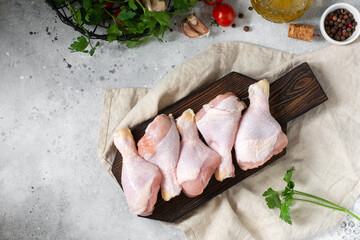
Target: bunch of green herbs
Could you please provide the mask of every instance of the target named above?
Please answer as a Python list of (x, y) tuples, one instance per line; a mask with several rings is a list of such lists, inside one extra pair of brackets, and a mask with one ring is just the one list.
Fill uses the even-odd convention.
[[(85, 35), (79, 36), (76, 41), (72, 43), (69, 49), (73, 52), (81, 52), (93, 55), (100, 42), (98, 41), (94, 44), (91, 39), (89, 32), (84, 25), (93, 26), (104, 24), (108, 24), (107, 35), (107, 39), (110, 43), (116, 41), (119, 36), (127, 36), (125, 40), (118, 41), (130, 48), (135, 47), (146, 42), (153, 37), (157, 38), (161, 43), (165, 32), (171, 28), (171, 19), (173, 15), (188, 12), (190, 8), (195, 6), (197, 0), (173, 0), (172, 5), (173, 11), (151, 11), (145, 8), (141, 0), (78, 0), (70, 2), (67, 0), (52, 0), (56, 7), (66, 4), (71, 14), (70, 20), (73, 20), (83, 31)], [(116, 4), (117, 8), (106, 8), (106, 3), (112, 3)], [(115, 19), (114, 13), (118, 9), (122, 9)], [(77, 9), (73, 8), (76, 4)]]

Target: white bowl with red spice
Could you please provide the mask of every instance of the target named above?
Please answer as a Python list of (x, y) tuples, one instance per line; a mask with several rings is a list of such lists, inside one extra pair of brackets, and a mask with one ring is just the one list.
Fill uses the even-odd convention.
[[(320, 22), (320, 29), (323, 37), (329, 42), (333, 44), (340, 45), (346, 45), (353, 42), (354, 41), (359, 37), (360, 33), (360, 26), (355, 24), (355, 31), (352, 32), (351, 35), (344, 40), (337, 40), (330, 37), (325, 28), (325, 22), (328, 15), (333, 12), (339, 9), (344, 9), (351, 13), (354, 19), (357, 24), (360, 24), (360, 14), (358, 10), (353, 6), (349, 4), (345, 3), (336, 3), (327, 8), (322, 15)], [(345, 23), (343, 24), (347, 27), (352, 27), (352, 23)], [(347, 34), (347, 30), (338, 30), (342, 32), (342, 35)], [(332, 20), (332, 17), (329, 19)]]

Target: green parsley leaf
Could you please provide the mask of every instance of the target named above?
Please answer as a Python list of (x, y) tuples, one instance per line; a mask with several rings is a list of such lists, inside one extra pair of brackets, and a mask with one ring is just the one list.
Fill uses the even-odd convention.
[(100, 44), (99, 40), (95, 45), (96, 46), (92, 47), (89, 53), (90, 56), (94, 56), (93, 55), (96, 49)]
[(141, 19), (146, 25), (149, 29), (149, 33), (150, 32), (156, 31), (155, 30), (158, 26), (158, 22), (155, 18), (147, 16), (142, 16)]
[(82, 17), (81, 12), (79, 9), (76, 13), (75, 11), (71, 4), (67, 1), (69, 9), (73, 18), (78, 25), (81, 26), (82, 26)]
[(280, 218), (284, 220), (286, 222), (291, 225), (292, 223), (290, 215), (290, 207), (292, 204), (292, 194), (290, 197), (290, 195), (286, 197), (284, 201), (281, 205), (280, 210)]
[(281, 202), (279, 197), (279, 193), (271, 188), (268, 189), (268, 190), (263, 193), (264, 198), (266, 195), (267, 197), (265, 199), (267, 203), (267, 205), (270, 209), (279, 208), (281, 207)]
[(127, 29), (124, 33), (129, 34), (140, 34), (144, 33), (144, 32), (149, 26), (144, 22), (143, 21), (139, 21), (127, 20), (128, 21), (123, 21), (124, 25), (128, 28)]
[(149, 36), (145, 38), (140, 40), (141, 39), (135, 40), (130, 40), (126, 41), (126, 46), (129, 48), (133, 48), (139, 45), (148, 41), (152, 36), (151, 34), (150, 36)]
[(82, 17), (81, 10), (79, 10), (75, 13), (74, 18), (75, 20), (78, 25), (82, 25)]
[(119, 33), (119, 28), (117, 23), (116, 23), (112, 25), (108, 28), (107, 33), (108, 41), (111, 42), (115, 41), (118, 38), (116, 37), (121, 35), (120, 31)]
[(78, 0), (79, 4), (87, 11), (89, 10), (92, 5), (92, 1), (90, 0)]
[(138, 9), (137, 8), (136, 3), (135, 5), (135, 0), (127, 0), (128, 3), (130, 8), (134, 10)]
[[(94, 9), (90, 9), (86, 14), (84, 18), (87, 22), (90, 22), (90, 15), (91, 17), (94, 12)], [(96, 16), (98, 16), (97, 14)]]
[(136, 13), (130, 10), (128, 10), (124, 8), (118, 15), (117, 18), (117, 20), (122, 21), (132, 19), (136, 14)]
[(113, 35), (107, 35), (107, 38), (109, 42), (110, 43), (118, 39), (117, 38), (117, 37)]
[(97, 25), (104, 21), (108, 16), (104, 9), (105, 8), (92, 7), (94, 8), (90, 8), (89, 11), (86, 12), (84, 19), (85, 24), (90, 25)]
[(282, 191), (281, 196), (285, 197), (286, 196), (290, 193), (292, 193), (290, 192), (294, 189), (288, 187), (284, 187), (286, 188)]
[(151, 16), (155, 18), (159, 23), (160, 25), (165, 26), (170, 26), (171, 24), (171, 14), (167, 12), (153, 12), (146, 10), (146, 14), (147, 16)]
[(160, 27), (154, 30), (154, 36), (161, 42), (163, 42), (161, 38), (164, 37), (165, 32), (168, 30), (168, 27), (164, 26), (160, 26)]
[(293, 171), (295, 170), (293, 166), (291, 169), (287, 170), (286, 174), (285, 174), (283, 179), (284, 179), (285, 182), (289, 183), (291, 180)]
[(112, 25), (108, 28), (107, 33), (109, 35), (113, 35), (118, 36), (120, 35), (119, 31), (118, 24), (116, 24), (116, 23)]
[(139, 45), (139, 42), (135, 40), (130, 40), (126, 41), (126, 46), (129, 48), (133, 48)]
[(190, 8), (188, 0), (174, 0), (174, 8), (178, 10), (184, 11), (185, 12), (189, 11), (189, 6)]
[(88, 47), (89, 43), (84, 36), (81, 36), (76, 39), (78, 40), (71, 44), (71, 45), (69, 49), (73, 52), (85, 52), (85, 49)]
[(91, 48), (91, 49), (89, 53), (90, 56), (94, 56), (93, 55), (96, 49), (96, 47), (95, 47)]
[[(190, 7), (194, 7), (198, 1), (199, 0), (188, 0), (189, 5)], [(214, 1), (216, 0), (212, 0)]]

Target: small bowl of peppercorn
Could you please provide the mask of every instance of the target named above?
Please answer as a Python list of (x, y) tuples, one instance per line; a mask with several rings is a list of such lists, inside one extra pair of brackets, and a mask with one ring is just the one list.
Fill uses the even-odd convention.
[(340, 45), (345, 45), (350, 43), (354, 41), (358, 38), (360, 34), (360, 30), (359, 26), (357, 26), (360, 21), (360, 14), (358, 10), (353, 6), (349, 4), (343, 3), (336, 3), (327, 8), (323, 14), (320, 21), (320, 29), (323, 36), (327, 41), (333, 44)]

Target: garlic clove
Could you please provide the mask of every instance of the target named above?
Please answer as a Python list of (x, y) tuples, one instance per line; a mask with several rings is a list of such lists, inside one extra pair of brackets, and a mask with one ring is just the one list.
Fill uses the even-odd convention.
[(144, 4), (146, 9), (148, 9), (150, 11), (165, 11), (166, 7), (166, 0), (145, 0)]
[(151, 0), (152, 10), (153, 11), (165, 11), (166, 7), (166, 1), (164, 0)]
[(181, 28), (185, 35), (191, 38), (195, 38), (208, 36), (210, 32), (209, 30), (201, 21), (196, 15), (197, 14), (192, 14), (188, 16), (186, 20), (181, 23)]
[(149, 0), (145, 0), (144, 3), (145, 8), (150, 11), (152, 11), (151, 1)]
[(209, 36), (209, 30), (201, 21), (196, 15), (194, 12), (194, 14), (191, 14), (187, 17), (187, 21), (192, 28), (202, 36), (203, 35)]
[(196, 38), (200, 37), (199, 33), (194, 30), (190, 25), (188, 22), (182, 22), (181, 24), (181, 28), (184, 34), (187, 36), (191, 38)]

